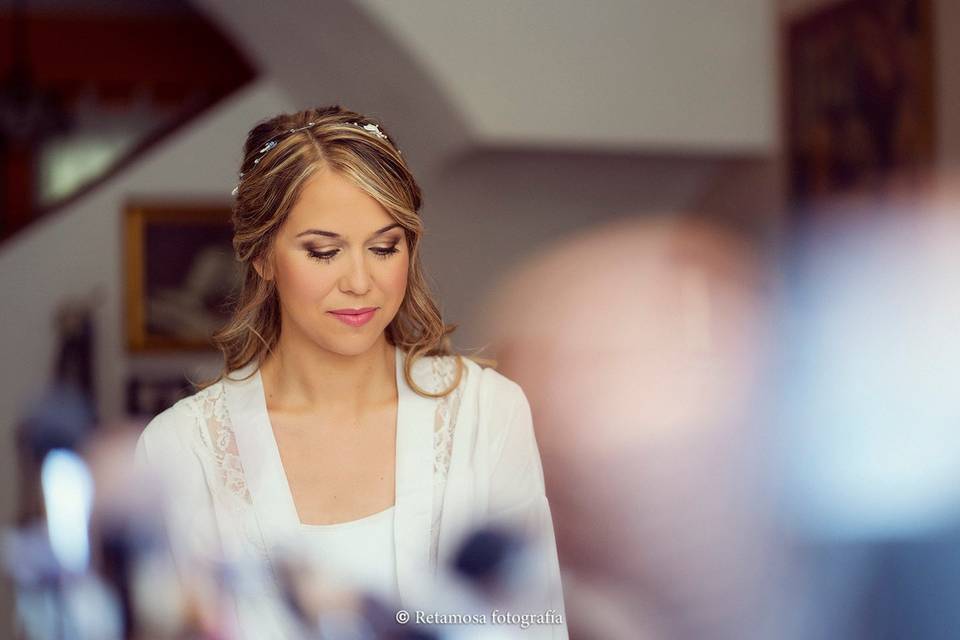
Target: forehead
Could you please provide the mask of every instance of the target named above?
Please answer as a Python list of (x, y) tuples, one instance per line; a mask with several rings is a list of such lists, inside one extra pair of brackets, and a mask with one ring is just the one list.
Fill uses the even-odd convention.
[(317, 228), (337, 233), (349, 239), (365, 239), (370, 233), (391, 223), (393, 219), (379, 202), (364, 191), (350, 179), (334, 171), (322, 169), (307, 180), (298, 199), (292, 208), (286, 222), (287, 230), (295, 234), (309, 228)]

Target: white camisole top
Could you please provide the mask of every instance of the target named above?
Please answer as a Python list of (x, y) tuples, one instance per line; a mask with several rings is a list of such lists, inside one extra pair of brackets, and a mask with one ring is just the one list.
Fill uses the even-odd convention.
[(306, 550), (335, 587), (359, 590), (374, 594), (392, 604), (399, 600), (394, 539), (394, 519), (395, 505), (384, 510), (352, 521), (325, 525), (301, 524), (302, 539)]

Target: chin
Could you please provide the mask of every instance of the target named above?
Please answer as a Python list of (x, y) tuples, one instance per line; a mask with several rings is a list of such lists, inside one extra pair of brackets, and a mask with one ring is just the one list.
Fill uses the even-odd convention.
[(369, 351), (377, 342), (382, 332), (372, 332), (362, 334), (358, 333), (351, 336), (340, 336), (327, 339), (317, 342), (322, 346), (329, 351), (336, 353), (343, 356), (359, 356)]

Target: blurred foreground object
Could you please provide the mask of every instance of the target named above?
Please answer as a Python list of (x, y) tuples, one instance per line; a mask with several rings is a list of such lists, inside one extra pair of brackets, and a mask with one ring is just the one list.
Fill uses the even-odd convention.
[(488, 332), (503, 373), (522, 385), (530, 398), (557, 530), (571, 633), (576, 638), (713, 639), (781, 638), (782, 595), (777, 588), (786, 569), (769, 508), (762, 458), (766, 436), (761, 423), (771, 333), (769, 309), (772, 278), (764, 258), (748, 242), (706, 223), (673, 218), (657, 220), (624, 220), (576, 235), (537, 255), (506, 278), (489, 304)]
[(173, 496), (162, 477), (134, 461), (137, 424), (104, 425), (94, 429), (83, 399), (62, 391), (45, 398), (24, 423), (24, 430), (41, 460), (39, 479), (42, 501), (37, 515), (4, 533), (4, 567), (15, 583), (20, 634), (28, 640), (199, 639), (231, 640), (243, 637), (233, 610), (221, 604), (235, 595), (264, 615), (277, 617), (287, 639), (362, 640), (504, 640), (553, 636), (547, 626), (529, 627), (526, 621), (492, 621), (490, 612), (526, 601), (540, 548), (511, 529), (486, 527), (468, 532), (450, 564), (441, 566), (435, 589), (425, 591), (418, 609), (426, 614), (462, 615), (468, 613), (486, 616), (485, 623), (445, 621), (424, 623), (417, 618), (398, 623), (400, 604), (346, 584), (317, 564), (308, 549), (296, 546), (281, 550), (283, 561), (275, 575), (264, 558), (240, 558), (223, 551), (195, 554), (188, 566), (177, 566), (171, 551), (174, 545), (190, 544), (181, 536), (168, 536), (168, 502)]
[(781, 468), (783, 515), (805, 555), (805, 637), (828, 640), (954, 639), (960, 626), (960, 612), (955, 603), (960, 586), (960, 405), (955, 387), (960, 373), (960, 188), (955, 176), (932, 176), (922, 191), (910, 186), (885, 192), (885, 199), (838, 202), (825, 208), (792, 253), (784, 312), (782, 378), (775, 422), (781, 435), (775, 464)]

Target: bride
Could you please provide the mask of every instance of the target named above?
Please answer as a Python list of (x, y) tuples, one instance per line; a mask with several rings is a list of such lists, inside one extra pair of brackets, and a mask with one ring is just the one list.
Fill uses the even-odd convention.
[[(512, 613), (541, 614), (552, 611), (550, 622), (525, 628), (524, 636), (567, 638), (552, 520), (529, 405), (521, 387), (484, 363), (453, 353), (448, 337), (455, 327), (444, 324), (421, 270), (421, 191), (393, 140), (369, 117), (335, 106), (279, 115), (258, 124), (248, 134), (233, 213), (235, 255), (244, 268), (243, 286), (228, 324), (213, 336), (225, 362), (220, 375), (151, 420), (137, 443), (136, 459), (161, 475), (170, 496), (166, 510), (175, 564), (185, 584), (202, 585), (201, 571), (217, 557), (237, 562), (262, 561), (263, 577), (255, 586), (231, 589), (226, 625), (244, 637), (283, 637), (289, 632), (277, 597), (285, 550), (293, 549), (337, 585), (373, 594), (399, 608), (437, 611), (437, 583), (467, 535), (490, 522), (507, 523), (527, 538), (535, 550), (523, 601), (513, 601)], [(223, 596), (206, 594), (222, 612)]]

